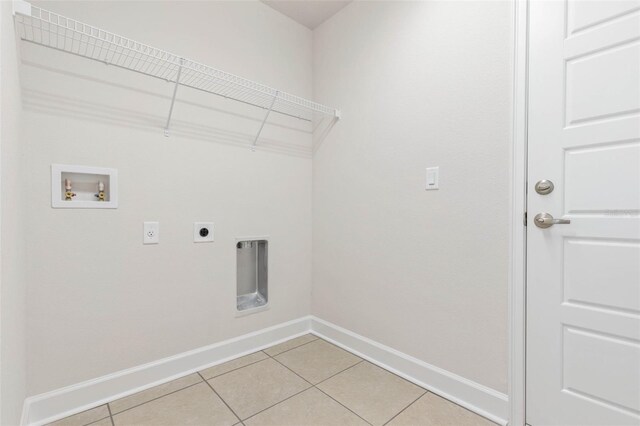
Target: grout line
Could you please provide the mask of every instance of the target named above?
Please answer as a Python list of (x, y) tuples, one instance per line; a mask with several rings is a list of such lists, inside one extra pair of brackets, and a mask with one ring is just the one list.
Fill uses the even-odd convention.
[[(329, 395), (321, 389), (319, 388), (315, 385), (309, 382), (297, 373), (276, 359), (272, 358), (273, 360), (277, 362), (296, 375), (308, 383), (311, 384), (312, 388), (314, 388), (318, 390), (351, 412), (360, 418), (368, 424), (371, 424), (363, 418), (353, 411)], [(353, 366), (349, 367), (349, 368), (353, 367)], [(363, 359), (361, 362), (364, 361)]]
[(306, 379), (288, 367), (278, 360), (272, 357), (273, 360), (300, 378), (307, 383), (312, 387), (315, 386), (314, 384), (310, 382)]
[[(294, 394), (253, 414), (246, 418), (242, 419), (236, 413), (232, 411), (240, 420), (240, 423), (244, 426), (244, 421), (253, 417), (267, 410), (292, 398), (314, 387), (314, 385), (296, 373), (291, 370), (286, 366), (281, 363), (272, 356), (262, 350), (262, 352), (268, 357), (266, 358), (255, 362), (236, 369), (231, 371), (238, 370), (249, 366), (261, 362), (271, 359), (293, 373), (300, 378), (309, 385), (309, 386)], [(205, 381), (211, 388), (230, 409), (231, 409), (224, 399), (218, 394), (208, 382), (206, 379)], [(316, 336), (316, 339), (296, 347), (296, 348), (307, 344), (312, 342), (318, 339)], [(288, 350), (275, 355), (276, 356), (295, 348), (292, 348)], [(215, 377), (220, 377), (232, 371), (228, 372)], [(199, 374), (203, 377), (199, 372)]]
[[(201, 374), (201, 371), (207, 370), (208, 368), (205, 369), (198, 372), (197, 372), (205, 381), (214, 379), (215, 378), (220, 377), (227, 374), (260, 362), (267, 360), (270, 356), (263, 351), (257, 351), (250, 354), (244, 356), (249, 356), (257, 353), (262, 352), (268, 357), (258, 360), (242, 366), (211, 377), (209, 378), (203, 378), (205, 377)], [(231, 362), (245, 357), (240, 357), (212, 367), (208, 367), (211, 368), (226, 364), (227, 362)]]
[[(314, 339), (274, 355), (265, 352), (267, 348), (244, 356), (249, 356), (261, 352), (267, 357), (207, 379), (205, 379), (201, 372), (191, 373), (196, 374), (201, 378), (198, 382), (181, 388), (125, 409), (114, 414), (111, 409), (110, 404), (116, 400), (106, 403), (109, 414), (109, 418), (112, 426), (115, 426), (114, 416), (154, 401), (197, 385), (204, 381), (210, 388), (236, 417), (240, 422), (235, 424), (245, 426), (244, 421), (254, 417), (261, 413), (274, 407), (302, 393), (314, 388), (316, 389), (365, 422), (370, 425), (372, 424), (366, 420), (354, 411), (318, 387), (318, 386), (336, 376), (365, 362), (369, 363), (405, 381), (406, 379), (386, 369), (376, 365), (345, 349), (316, 335), (309, 333)], [(272, 359), (308, 384), (310, 386), (290, 396), (243, 419), (238, 415), (212, 386), (208, 381), (267, 360)], [(315, 384), (310, 382), (283, 363), (276, 359), (277, 356), (317, 341), (328, 343), (336, 348), (359, 358), (360, 360), (354, 364), (330, 376)], [(413, 384), (423, 391), (420, 395), (382, 425), (387, 425), (429, 392), (420, 386)], [(445, 398), (440, 397), (447, 401), (476, 415), (477, 414)], [(101, 421), (108, 418), (106, 417), (96, 421)]]
[[(261, 350), (266, 354), (271, 357), (279, 356), (280, 355), (290, 351), (296, 349), (314, 342), (317, 340), (323, 340), (312, 334), (307, 334), (314, 337), (315, 338), (310, 341), (306, 342), (294, 347), (278, 353), (272, 356), (266, 352), (266, 349), (270, 349), (271, 347)], [(306, 336), (304, 335), (302, 336), (298, 336), (301, 337)], [(281, 344), (288, 342), (286, 341)], [(274, 345), (277, 346), (279, 345)]]
[(300, 394), (313, 388), (313, 386), (310, 386), (278, 402), (270, 406), (259, 411), (244, 419), (241, 421), (243, 422), (258, 415), (259, 414), (284, 402)]
[(403, 381), (408, 383), (424, 391), (425, 394), (429, 391), (427, 389), (417, 384), (412, 382), (405, 378), (395, 373), (372, 362), (367, 360), (365, 360), (365, 361), (373, 366), (383, 370), (384, 371), (390, 374), (395, 376)]
[[(349, 353), (361, 359), (359, 362), (333, 375), (313, 386), (324, 393), (332, 399), (333, 399), (341, 405), (351, 411), (350, 409), (333, 398), (317, 386), (333, 377), (354, 367), (364, 362), (368, 363), (383, 370), (384, 371), (393, 375), (404, 381), (415, 385), (423, 391), (418, 397), (389, 420), (390, 421), (385, 422), (383, 426), (387, 424), (404, 411), (429, 392), (429, 391), (420, 386), (408, 381), (408, 380), (395, 373), (377, 365), (331, 342), (325, 340), (320, 337), (316, 336), (316, 338), (330, 344), (339, 349)], [(478, 414), (447, 399), (438, 395), (433, 394), (475, 415), (479, 416)]]
[(321, 340), (332, 345), (337, 348), (349, 353), (354, 356), (361, 358), (359, 362), (345, 369), (314, 385), (317, 389), (324, 393), (332, 399), (350, 411), (351, 411), (363, 420), (366, 421), (366, 420), (332, 397), (317, 386), (326, 381), (337, 375), (350, 369), (364, 362), (366, 362), (372, 365), (381, 369), (386, 372), (391, 374), (399, 378), (404, 381), (412, 384), (416, 386), (423, 391), (415, 400), (410, 403), (388, 421), (384, 423), (384, 426), (396, 417), (428, 392), (427, 390), (406, 380), (406, 379), (386, 369), (376, 365), (362, 358), (355, 354), (332, 343), (318, 337)]
[(360, 359), (360, 361), (344, 369), (317, 383), (313, 386), (321, 385), (320, 384), (325, 382), (334, 377), (366, 361), (364, 359)]
[[(88, 423), (84, 426), (90, 426), (107, 419), (111, 418), (109, 416), (90, 422), (92, 423)], [(74, 416), (76, 415), (71, 415), (71, 416), (66, 417), (55, 421), (44, 426), (46, 426), (51, 425), (62, 420), (68, 419), (69, 418)], [(84, 413), (84, 410), (83, 412), (79, 413), (75, 414), (77, 415), (78, 414)], [(85, 411), (89, 411), (93, 409), (88, 409), (90, 410), (85, 410)], [(97, 408), (99, 407), (95, 407), (94, 409)]]
[[(428, 391), (424, 393), (430, 393), (435, 396), (433, 397), (439, 398), (450, 404), (455, 405), (455, 407), (466, 411), (476, 417), (479, 417), (493, 424), (497, 425), (499, 424), (479, 414), (448, 399), (444, 397), (433, 392)], [(530, 426), (532, 425), (526, 424), (526, 426)]]
[[(264, 361), (273, 357), (267, 353), (262, 350), (245, 355), (247, 356), (262, 352), (267, 357), (251, 363), (242, 366), (218, 375), (209, 378), (205, 378), (200, 372), (193, 373), (191, 374), (196, 374), (202, 379), (198, 382), (173, 391), (133, 406), (129, 407), (114, 414), (111, 410), (110, 403), (119, 399), (127, 398), (128, 396), (111, 401), (105, 404), (107, 407), (109, 414), (109, 416), (112, 426), (116, 426), (115, 425), (113, 418), (114, 415), (120, 414), (135, 408), (139, 407), (148, 403), (180, 391), (189, 388), (198, 384), (204, 381), (213, 391), (222, 400), (238, 419), (240, 424), (245, 425), (240, 418), (213, 388), (207, 381), (227, 374), (260, 362)], [(313, 342), (317, 340), (323, 340), (318, 337), (314, 335), (309, 333), (310, 336), (314, 337), (314, 339), (310, 341), (295, 347), (279, 353), (274, 356), (276, 356), (289, 351)], [(136, 393), (131, 395), (143, 392), (150, 389), (153, 389), (153, 387)], [(175, 380), (181, 379), (180, 378), (189, 376), (189, 374), (176, 379)], [(96, 421), (101, 421), (107, 418), (106, 416), (104, 419), (100, 419)], [(217, 365), (223, 365), (223, 363)], [(230, 360), (229, 362), (234, 360)], [(310, 388), (304, 389), (306, 390)]]
[(371, 423), (359, 415), (359, 414), (352, 410), (348, 407), (321, 389), (321, 388), (313, 386), (315, 388), (334, 401), (352, 413), (365, 422), (370, 425), (372, 425)]
[[(197, 385), (203, 382), (199, 380), (199, 382), (192, 384), (165, 394), (141, 403), (130, 407), (116, 413), (113, 415), (117, 415), (146, 404), (164, 397), (186, 389)], [(154, 389), (152, 388), (154, 387), (150, 388), (148, 389)], [(168, 382), (166, 383), (170, 383), (172, 382)], [(131, 395), (135, 395), (137, 394), (133, 394)], [(157, 385), (160, 386), (162, 385)], [(145, 391), (140, 391), (143, 392)], [(122, 399), (124, 398), (119, 398)]]
[(214, 393), (221, 400), (240, 422), (240, 423), (244, 425), (242, 422), (242, 419), (238, 415), (229, 405), (213, 387), (207, 380), (204, 380), (204, 377), (199, 373), (197, 373), (204, 381)]
[[(63, 420), (65, 420), (76, 416), (80, 414), (94, 410), (102, 406), (108, 404), (101, 404), (101, 405), (82, 411), (60, 419), (54, 421), (45, 425), (46, 426), (52, 425)], [(110, 413), (108, 416), (89, 422), (91, 423), (82, 424), (85, 426), (89, 426), (95, 423), (100, 422), (110, 417)]]
[[(370, 425), (371, 423), (366, 420), (349, 408), (318, 387), (316, 386), (322, 383), (366, 361), (366, 360), (330, 342), (328, 342), (316, 336), (317, 340), (321, 340), (332, 345), (336, 348), (344, 351), (354, 356), (358, 357), (361, 360), (350, 366), (315, 384), (311, 384), (313, 388), (315, 388), (358, 417)], [(424, 391), (413, 401), (405, 407), (398, 413), (392, 419), (405, 410), (420, 398), (428, 392), (419, 386), (417, 387)], [(279, 356), (280, 354), (273, 356), (266, 354), (302, 379), (310, 383), (303, 377), (275, 358), (275, 356)], [(400, 378), (404, 381), (407, 380), (385, 369), (381, 369)], [(316, 340), (311, 341), (290, 350), (292, 350), (313, 342)], [(285, 351), (284, 353), (289, 351)]]
[(111, 423), (112, 426), (116, 426), (115, 425), (113, 418), (113, 417), (109, 403), (106, 404), (109, 414), (109, 416)]
[(397, 377), (398, 378), (405, 382), (417, 387), (422, 390), (427, 394), (428, 390), (421, 386), (417, 384), (412, 382), (405, 378), (387, 369), (368, 360), (364, 359), (362, 359), (366, 362), (371, 365), (384, 371), (385, 372)]
[(395, 415), (393, 417), (383, 424), (383, 426), (385, 426), (391, 422), (391, 421), (397, 417), (406, 410), (410, 407), (425, 395), (429, 392), (427, 391), (425, 391), (414, 400), (401, 410)]
[(300, 375), (275, 358), (283, 353), (288, 352), (289, 350), (278, 354), (273, 356), (266, 354), (271, 358), (301, 378), (309, 383), (314, 387), (323, 382), (349, 369), (354, 367), (359, 364), (365, 361), (364, 359), (341, 348), (337, 346), (325, 341), (322, 339), (316, 337), (316, 339), (312, 341), (306, 343), (295, 348), (289, 349), (292, 350), (298, 348), (307, 344), (311, 343), (316, 340), (321, 340), (332, 345), (333, 346), (350, 354), (356, 357), (361, 360), (352, 365), (346, 368), (315, 384), (310, 382)]
[[(349, 353), (376, 367), (381, 369), (388, 373), (393, 375), (421, 389), (426, 393), (428, 390), (417, 384), (410, 381), (396, 373), (393, 372), (374, 363), (373, 362), (363, 358), (361, 356), (354, 353), (348, 350), (333, 343), (318, 337), (318, 339), (322, 340), (336, 347), (337, 348)], [(473, 413), (476, 414), (478, 413)]]
[[(311, 384), (313, 389), (314, 388), (318, 390), (358, 417), (367, 423), (371, 425), (371, 423), (366, 420), (352, 410), (341, 403), (313, 384), (309, 382), (303, 377), (275, 358), (271, 356), (271, 358), (299, 377), (306, 382)], [(361, 361), (335, 374), (334, 376), (343, 372), (359, 364), (365, 360), (359, 357)], [(341, 349), (337, 345), (336, 348)], [(321, 340), (325, 341), (322, 338)], [(323, 383), (319, 382), (318, 384)], [(328, 380), (328, 378), (324, 380)], [(307, 342), (310, 343), (312, 342)], [(329, 343), (331, 342), (326, 342)]]

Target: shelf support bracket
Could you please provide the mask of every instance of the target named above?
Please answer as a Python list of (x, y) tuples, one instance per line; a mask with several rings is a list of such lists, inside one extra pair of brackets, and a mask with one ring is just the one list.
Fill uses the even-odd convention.
[(185, 59), (181, 58), (180, 63), (178, 70), (175, 84), (172, 97), (171, 103), (167, 120), (166, 125), (164, 129), (164, 136), (167, 137), (169, 136), (169, 129), (175, 101), (178, 87), (180, 83), (180, 79), (181, 75), (182, 67)]
[(27, 16), (31, 16), (31, 4), (25, 1), (21, 0), (15, 0), (12, 2), (13, 6), (13, 15), (19, 14)]
[(276, 93), (271, 103), (269, 108), (266, 113), (260, 127), (256, 136), (252, 144), (251, 149), (253, 151), (255, 151), (257, 142), (266, 122), (269, 116), (269, 115), (273, 108), (276, 100), (278, 98), (279, 92), (280, 91), (276, 91)]

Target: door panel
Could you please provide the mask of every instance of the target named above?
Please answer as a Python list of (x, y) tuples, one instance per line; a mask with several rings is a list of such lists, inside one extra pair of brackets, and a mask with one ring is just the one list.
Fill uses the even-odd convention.
[(632, 212), (640, 210), (640, 193), (632, 183), (640, 180), (640, 142), (628, 143), (610, 143), (604, 146), (590, 147), (582, 149), (574, 148), (565, 150), (565, 174), (566, 205), (565, 212), (573, 214), (595, 212)]
[(570, 392), (594, 398), (606, 404), (617, 403), (624, 409), (640, 411), (640, 392), (637, 386), (637, 378), (629, 373), (629, 365), (640, 369), (640, 346), (637, 342), (598, 332), (588, 331), (565, 326), (563, 339), (566, 350), (563, 356), (563, 364), (566, 368), (563, 375), (563, 388)]
[(568, 125), (637, 112), (639, 107), (637, 94), (640, 88), (640, 42), (636, 42), (614, 49), (608, 49), (574, 59), (567, 62), (566, 78), (567, 102), (566, 110)]
[[(527, 422), (533, 425), (640, 425), (640, 1), (549, 1), (533, 0), (530, 4), (528, 179), (527, 276)], [(571, 220), (571, 224), (558, 224), (544, 229), (534, 226), (533, 217), (540, 212)], [(536, 194), (534, 184), (543, 178), (554, 182), (555, 190), (547, 195)]]
[(597, 1), (574, 0), (568, 2), (567, 6), (568, 12), (568, 34), (573, 35), (590, 27), (595, 25), (602, 24), (630, 13), (638, 9), (638, 2), (631, 0), (615, 0), (595, 2)]
[(640, 243), (622, 240), (574, 239), (565, 239), (564, 282), (564, 302), (593, 305), (609, 309), (616, 309), (640, 315), (640, 268), (625, 268), (640, 259)]

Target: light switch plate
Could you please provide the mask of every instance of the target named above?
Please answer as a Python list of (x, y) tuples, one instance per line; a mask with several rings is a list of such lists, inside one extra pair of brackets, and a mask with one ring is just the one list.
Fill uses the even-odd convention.
[(211, 222), (194, 222), (194, 242), (198, 243), (205, 242), (214, 242), (214, 224)]
[(425, 190), (435, 190), (439, 189), (439, 167), (430, 167), (426, 169), (426, 185)]
[(144, 222), (143, 231), (143, 244), (159, 244), (159, 222)]

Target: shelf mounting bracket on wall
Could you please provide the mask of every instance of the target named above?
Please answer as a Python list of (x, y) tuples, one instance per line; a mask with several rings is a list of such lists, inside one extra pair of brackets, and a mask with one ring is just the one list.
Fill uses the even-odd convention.
[(182, 57), (179, 62), (180, 62), (178, 69), (174, 88), (170, 107), (165, 128), (164, 129), (164, 136), (167, 137), (169, 136), (169, 131), (170, 123), (175, 102), (177, 92), (179, 84), (180, 84), (180, 80), (182, 69), (184, 63), (184, 59)]
[(251, 148), (252, 152), (256, 150), (256, 145), (260, 135), (271, 112), (278, 97), (279, 91), (276, 91), (276, 93), (266, 113), (256, 136), (252, 144)]

